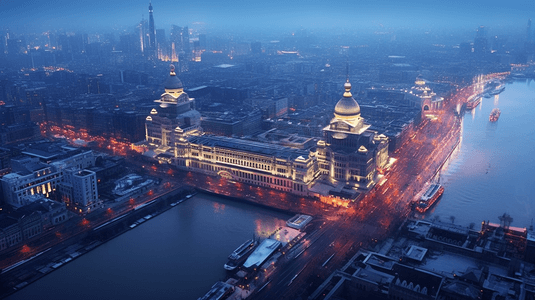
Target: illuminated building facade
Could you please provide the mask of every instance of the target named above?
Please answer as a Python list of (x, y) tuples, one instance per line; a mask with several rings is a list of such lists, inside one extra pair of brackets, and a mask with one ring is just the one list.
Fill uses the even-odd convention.
[(305, 196), (323, 194), (313, 186), (320, 182), (331, 188), (338, 186), (349, 186), (352, 190), (367, 189), (374, 184), (378, 168), (384, 167), (388, 160), (388, 138), (371, 130), (360, 115), (360, 107), (350, 94), (351, 84), (346, 82), (344, 96), (336, 105), (334, 117), (329, 126), (324, 128), (324, 139), (310, 145), (310, 138), (292, 139), (292, 143), (270, 141), (266, 142), (204, 134), (198, 122), (186, 122), (185, 117), (201, 115), (194, 109), (193, 101), (183, 94), (182, 86), (172, 69), (170, 77), (165, 85), (166, 91), (160, 100), (156, 100), (160, 105), (160, 112), (153, 110), (146, 120), (146, 141), (153, 157), (163, 163), (172, 164), (181, 169), (225, 178), (229, 180), (278, 190)]
[(319, 168), (323, 178), (336, 185), (347, 185), (354, 189), (367, 189), (374, 184), (377, 170), (386, 166), (388, 159), (388, 138), (383, 135), (369, 129), (370, 125), (365, 123), (360, 112), (360, 107), (350, 92), (351, 85), (348, 80), (344, 85), (345, 91), (342, 97), (335, 106), (334, 116), (329, 125), (323, 129), (324, 138), (317, 143), (317, 155)]
[(172, 25), (170, 33), (171, 57), (171, 62), (179, 62), (178, 68), (180, 72), (184, 72), (188, 70), (188, 63), (191, 59), (190, 40), (189, 35), (189, 31), (188, 27), (183, 27)]
[(79, 213), (89, 213), (101, 204), (98, 198), (97, 182), (96, 173), (89, 170), (82, 170), (74, 167), (64, 170), (64, 174), (63, 179), (59, 186), (59, 191), (61, 195), (62, 201), (66, 203), (69, 207), (71, 209)]
[(15, 207), (20, 207), (29, 204), (29, 197), (35, 194), (42, 194), (47, 197), (54, 191), (61, 180), (61, 177), (58, 171), (52, 166), (41, 163), (40, 164), (37, 159), (26, 158), (24, 162), (29, 170), (29, 172), (21, 174), (17, 173), (11, 173), (1, 177), (4, 199), (5, 202)]
[(159, 104), (158, 109), (154, 108), (146, 119), (145, 125), (146, 133), (146, 140), (157, 154), (164, 153), (174, 146), (174, 142), (181, 137), (191, 135), (197, 135), (202, 133), (201, 122), (201, 116), (199, 112), (195, 110), (195, 100), (187, 95), (184, 91), (182, 83), (176, 75), (174, 66), (172, 64), (170, 74), (164, 85), (165, 90), (160, 99), (153, 101)]
[(442, 108), (444, 100), (444, 98), (437, 96), (435, 92), (428, 86), (423, 78), (417, 77), (414, 85), (409, 92), (408, 97), (409, 102), (414, 106), (420, 107), (424, 116), (428, 114), (432, 113)]
[(317, 178), (317, 163), (314, 154), (307, 150), (296, 149), (290, 147), (220, 136), (204, 135), (205, 136), (191, 137), (178, 140), (175, 145), (176, 152), (175, 163), (177, 167), (186, 170), (192, 170), (210, 175), (217, 175), (227, 179), (254, 185), (271, 188), (300, 195), (308, 195), (308, 186)]
[[(83, 170), (87, 168), (95, 165), (96, 157), (92, 151), (83, 151), (76, 154), (77, 151), (69, 151), (70, 147), (65, 147), (66, 153), (49, 153), (35, 149), (28, 149), (22, 152), (25, 156), (12, 159), (13, 172), (5, 175), (1, 179), (3, 194), (5, 202), (17, 208), (28, 204), (32, 201), (33, 195), (43, 195), (48, 198), (55, 192), (59, 185), (65, 182), (64, 176), (69, 169)], [(64, 154), (68, 157), (61, 158)]]

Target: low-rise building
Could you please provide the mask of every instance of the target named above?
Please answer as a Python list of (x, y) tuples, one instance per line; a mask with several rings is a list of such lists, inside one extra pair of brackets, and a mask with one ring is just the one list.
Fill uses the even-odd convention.
[(0, 215), (0, 251), (18, 244), (23, 241), (23, 236), (17, 219), (10, 216), (4, 215)]
[(36, 158), (24, 157), (12, 159), (13, 168), (15, 172), (6, 175), (1, 178), (4, 199), (6, 203), (16, 207), (20, 207), (30, 203), (29, 197), (36, 194), (42, 194), (48, 197), (54, 191), (61, 180), (61, 176), (55, 167), (41, 162)]

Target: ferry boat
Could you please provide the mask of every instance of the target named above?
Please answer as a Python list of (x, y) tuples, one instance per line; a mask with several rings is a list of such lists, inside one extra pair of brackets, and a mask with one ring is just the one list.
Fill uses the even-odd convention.
[(475, 99), (471, 100), (466, 103), (466, 108), (467, 110), (471, 110), (479, 105), (481, 101), (481, 97), (476, 97)]
[(244, 262), (247, 257), (247, 255), (253, 251), (257, 244), (257, 241), (254, 239), (249, 239), (241, 245), (230, 254), (228, 258), (229, 260), (224, 266), (225, 269), (229, 271), (236, 269), (240, 264)]
[(443, 193), (444, 191), (444, 187), (439, 184), (435, 183), (436, 184), (431, 184), (424, 194), (421, 196), (416, 206), (416, 210), (421, 213), (423, 213), (429, 209), (438, 199)]
[(489, 117), (489, 121), (492, 122), (496, 122), (498, 119), (501, 113), (501, 112), (498, 108), (494, 108), (491, 112), (490, 116)]
[(488, 93), (491, 95), (495, 95), (499, 94), (504, 91), (505, 87), (505, 85), (503, 84), (499, 84), (501, 85), (496, 86), (496, 88)]

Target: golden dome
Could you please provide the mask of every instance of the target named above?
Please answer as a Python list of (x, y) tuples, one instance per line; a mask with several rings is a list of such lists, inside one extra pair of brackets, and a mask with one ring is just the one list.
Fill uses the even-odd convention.
[(170, 67), (170, 74), (164, 85), (165, 90), (176, 90), (183, 89), (183, 87), (182, 83), (178, 77), (177, 77), (175, 72), (175, 68), (173, 64), (171, 64)]
[(348, 80), (344, 85), (345, 91), (342, 98), (338, 102), (335, 107), (334, 113), (336, 117), (341, 118), (355, 117), (360, 115), (360, 107), (356, 101), (352, 96), (351, 91), (351, 85)]

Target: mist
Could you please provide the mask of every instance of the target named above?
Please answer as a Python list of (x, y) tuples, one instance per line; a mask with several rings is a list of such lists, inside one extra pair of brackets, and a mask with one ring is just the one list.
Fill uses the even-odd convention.
[[(167, 29), (173, 24), (184, 26), (194, 23), (203, 23), (203, 29), (231, 31), (284, 31), (302, 28), (317, 30), (335, 30), (374, 31), (398, 29), (427, 30), (474, 28), (480, 25), (506, 30), (522, 26), (535, 10), (534, 1), (454, 1), (380, 1), (355, 3), (340, 1), (285, 1), (256, 2), (237, 0), (228, 2), (208, 0), (190, 2), (164, 1), (153, 1), (155, 23), (157, 28)], [(148, 18), (148, 1), (105, 1), (75, 2), (60, 0), (51, 2), (26, 0), (20, 1), (8, 0), (0, 2), (0, 28), (9, 29), (14, 32), (31, 32), (51, 30), (80, 31), (124, 30)]]

